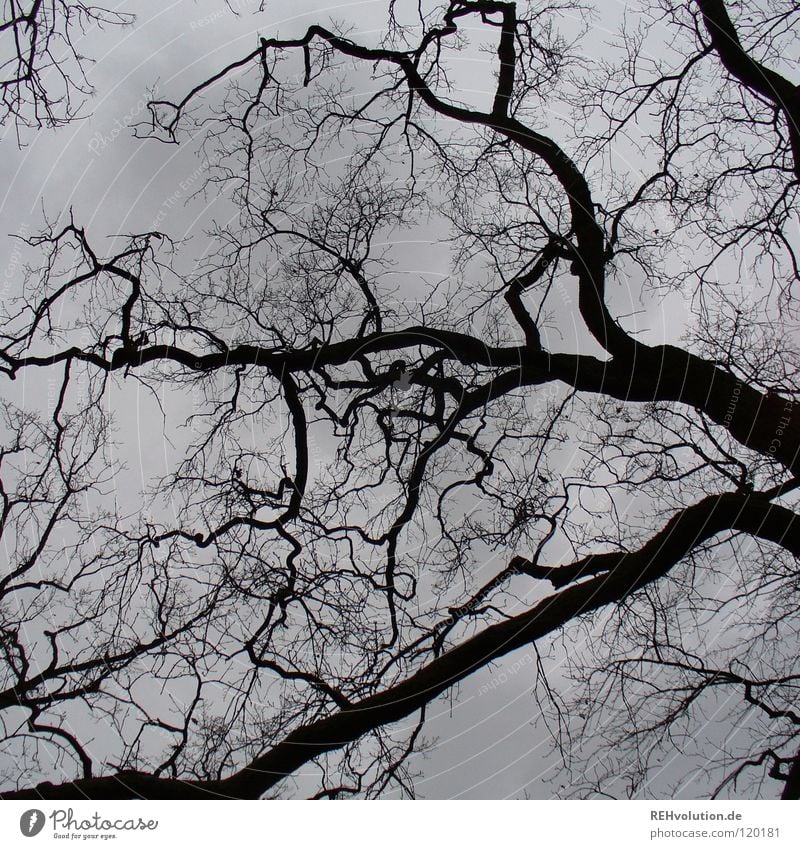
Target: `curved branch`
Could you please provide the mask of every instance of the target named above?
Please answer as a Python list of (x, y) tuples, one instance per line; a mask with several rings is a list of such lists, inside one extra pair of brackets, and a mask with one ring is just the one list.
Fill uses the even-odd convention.
[(800, 88), (780, 74), (752, 58), (745, 50), (740, 42), (736, 28), (729, 15), (724, 0), (696, 0), (714, 48), (727, 71), (744, 86), (766, 98), (782, 112), (787, 122), (794, 163), (795, 176), (800, 180)]
[(627, 597), (632, 592), (664, 576), (697, 545), (723, 531), (738, 528), (781, 545), (796, 556), (800, 556), (800, 517), (785, 508), (771, 504), (761, 495), (727, 494), (709, 497), (677, 514), (664, 528), (637, 551), (617, 555), (613, 562), (604, 554), (601, 561), (609, 571), (568, 588), (535, 604), (530, 610), (489, 627), (435, 659), (407, 679), (315, 722), (299, 727), (271, 749), (228, 778), (212, 781), (184, 781), (157, 778), (139, 773), (127, 773), (54, 785), (48, 782), (33, 788), (2, 794), (2, 798), (71, 798), (77, 796), (98, 799), (139, 797), (152, 798), (257, 798), (311, 759), (336, 750), (379, 727), (402, 720), (474, 672), (514, 650), (550, 634), (580, 616)]

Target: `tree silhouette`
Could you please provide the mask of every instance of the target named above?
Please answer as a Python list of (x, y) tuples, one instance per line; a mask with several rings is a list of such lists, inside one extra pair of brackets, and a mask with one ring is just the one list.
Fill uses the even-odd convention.
[[(425, 708), (468, 676), (522, 647), (536, 647), (537, 712), (551, 724), (565, 760), (566, 793), (646, 796), (653, 769), (681, 754), (707, 772), (708, 793), (800, 797), (798, 626), (800, 419), (795, 346), (800, 93), (782, 59), (797, 48), (798, 10), (790, 3), (657, 2), (626, 21), (613, 43), (600, 45), (589, 13), (564, 6), (470, 0), (428, 8), (391, 3), (385, 34), (361, 41), (316, 24), (296, 39), (267, 39), (177, 100), (152, 102), (149, 135), (170, 144), (201, 138), (205, 191), (226, 198), (232, 215), (209, 234), (209, 248), (194, 269), (164, 233), (120, 237), (106, 256), (72, 218), (25, 240), (42, 261), (28, 269), (23, 293), (7, 310), (1, 356), (6, 385), (1, 527), (8, 565), (2, 579), (3, 724), (6, 798), (251, 798), (292, 792), (291, 777), (302, 765), (316, 770), (319, 797), (414, 792), (410, 755), (424, 748)], [(126, 391), (183, 400), (188, 428), (160, 419), (176, 461), (140, 498), (120, 488)], [(479, 93), (464, 81), (464, 64), (488, 50)], [(570, 666), (562, 687), (550, 680), (548, 657)]]
[(78, 39), (91, 26), (124, 25), (132, 22), (133, 16), (70, 0), (33, 0), (27, 3), (16, 0), (4, 0), (2, 17), (0, 21), (0, 83), (0, 125), (11, 119), (20, 127), (59, 126), (77, 117), (84, 97), (90, 94), (92, 89), (85, 76), (86, 59), (77, 46)]

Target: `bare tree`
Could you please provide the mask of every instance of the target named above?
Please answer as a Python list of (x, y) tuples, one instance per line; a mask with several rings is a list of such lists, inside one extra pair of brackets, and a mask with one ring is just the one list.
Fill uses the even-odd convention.
[(20, 126), (59, 126), (77, 117), (83, 101), (92, 91), (85, 75), (86, 58), (81, 54), (78, 44), (80, 37), (91, 27), (107, 25), (124, 25), (132, 22), (133, 16), (70, 0), (32, 0), (26, 3), (19, 0), (4, 0), (0, 29), (0, 91), (2, 95), (0, 106), (0, 125), (12, 118)]
[[(800, 796), (798, 622), (800, 408), (795, 345), (800, 93), (782, 59), (797, 48), (798, 11), (792, 3), (658, 2), (629, 17), (615, 41), (600, 46), (588, 8), (577, 23), (571, 6), (469, 0), (428, 8), (391, 3), (383, 39), (363, 43), (321, 25), (292, 40), (267, 39), (178, 100), (152, 102), (150, 134), (173, 144), (200, 133), (206, 191), (228, 198), (232, 215), (210, 235), (213, 247), (194, 271), (162, 232), (130, 235), (105, 256), (73, 219), (26, 241), (44, 260), (29, 269), (22, 295), (7, 312), (1, 356), (7, 387), (2, 530), (10, 565), (2, 580), (3, 714), (6, 798), (235, 797), (292, 794), (291, 775), (304, 764), (318, 770), (318, 796), (414, 794), (411, 754), (425, 749), (426, 706), (468, 676), (524, 646), (536, 646), (538, 705), (565, 757), (566, 793), (646, 796), (654, 769), (682, 752), (687, 769), (704, 768), (709, 793)], [(115, 478), (113, 407), (124, 417), (126, 387), (163, 399), (165, 388), (192, 410), (184, 431), (161, 419), (178, 459), (134, 506)], [(484, 48), (493, 57), (480, 94), (467, 94), (461, 69)], [(561, 690), (549, 679), (548, 657), (569, 661), (573, 682)], [(30, 412), (36, 386), (50, 380), (41, 415)], [(24, 378), (27, 407), (12, 399)]]

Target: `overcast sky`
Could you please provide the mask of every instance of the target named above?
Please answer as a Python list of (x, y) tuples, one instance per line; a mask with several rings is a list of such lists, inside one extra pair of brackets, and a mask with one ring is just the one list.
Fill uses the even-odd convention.
[[(18, 253), (7, 234), (32, 234), (41, 228), (43, 210), (52, 219), (70, 209), (100, 247), (107, 234), (145, 232), (157, 227), (176, 239), (191, 237), (199, 256), (204, 248), (203, 224), (214, 214), (214, 206), (191, 201), (189, 186), (194, 185), (199, 161), (184, 148), (135, 139), (131, 128), (146, 115), (145, 103), (155, 85), (160, 96), (177, 98), (224, 64), (254, 49), (257, 35), (295, 36), (312, 23), (333, 18), (354, 23), (353, 38), (369, 41), (385, 16), (385, 0), (328, 5), (318, 0), (266, 1), (266, 11), (255, 14), (258, 2), (230, 2), (241, 13), (235, 16), (221, 0), (185, 0), (165, 5), (138, 0), (119, 4), (119, 10), (136, 14), (136, 23), (125, 29), (92, 30), (76, 47), (96, 62), (86, 72), (97, 93), (84, 105), (85, 118), (60, 129), (24, 133), (25, 147), (17, 148), (12, 127), (6, 127), (0, 164), (1, 228), (6, 281), (18, 280)], [(424, 737), (437, 741), (425, 758), (415, 757), (413, 766), (424, 774), (415, 785), (422, 798), (545, 796), (559, 788), (542, 780), (559, 764), (543, 727), (533, 727), (537, 706), (531, 695), (536, 673), (535, 651), (529, 649), (507, 656), (502, 663), (470, 676), (453, 693), (431, 705)], [(169, 462), (156, 432), (141, 423), (148, 410), (144, 401), (137, 406), (136, 427), (128, 439), (129, 462), (143, 480), (156, 464)], [(677, 338), (674, 329), (682, 324), (680, 300), (667, 309), (661, 308), (652, 314), (654, 336)], [(597, 22), (597, 38), (606, 36), (619, 18), (620, 4), (610, 2), (607, 18)], [(581, 334), (572, 323), (565, 326), (562, 347), (570, 349)], [(475, 86), (481, 86), (484, 59), (475, 58)], [(642, 308), (629, 291), (621, 294), (629, 299), (624, 313)], [(681, 795), (697, 796), (697, 788), (687, 784)], [(552, 668), (553, 683), (561, 681), (558, 668)], [(169, 197), (180, 201), (166, 206)]]

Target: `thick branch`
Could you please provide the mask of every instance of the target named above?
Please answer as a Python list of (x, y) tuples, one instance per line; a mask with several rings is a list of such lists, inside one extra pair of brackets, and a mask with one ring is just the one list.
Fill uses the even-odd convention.
[(794, 162), (794, 174), (800, 179), (800, 88), (778, 73), (752, 58), (742, 47), (737, 31), (728, 13), (724, 0), (695, 0), (700, 9), (714, 48), (727, 71), (744, 86), (764, 97), (780, 109), (787, 121)]
[(778, 461), (796, 475), (800, 475), (800, 404), (775, 394), (758, 391), (710, 361), (670, 345), (652, 347), (637, 343), (631, 358), (625, 356), (606, 361), (583, 355), (553, 354), (525, 346), (493, 347), (468, 334), (423, 327), (410, 328), (342, 341), (321, 347), (287, 351), (243, 345), (221, 353), (197, 354), (177, 346), (155, 345), (139, 349), (121, 348), (115, 352), (110, 362), (95, 354), (72, 349), (51, 357), (6, 358), (12, 373), (26, 366), (47, 366), (74, 357), (111, 370), (135, 367), (166, 360), (199, 371), (244, 365), (261, 365), (276, 374), (312, 370), (353, 361), (366, 354), (423, 346), (444, 349), (448, 357), (464, 364), (509, 370), (495, 378), (492, 398), (524, 386), (559, 380), (578, 390), (609, 395), (623, 401), (641, 402), (668, 401), (684, 403), (706, 414), (744, 446)]
[(635, 590), (664, 576), (697, 545), (725, 530), (740, 528), (781, 545), (800, 557), (800, 517), (788, 510), (771, 504), (759, 495), (727, 494), (709, 497), (681, 512), (637, 551), (623, 554), (611, 571), (568, 588), (540, 602), (526, 612), (489, 627), (431, 662), (407, 679), (320, 720), (298, 728), (247, 767), (224, 780), (203, 782), (159, 779), (135, 772), (56, 785), (46, 783), (30, 789), (3, 794), (3, 798), (123, 798), (141, 796), (148, 798), (256, 798), (311, 759), (336, 750), (383, 725), (402, 720), (475, 671), (513, 651), (555, 631), (581, 615), (622, 599)]

